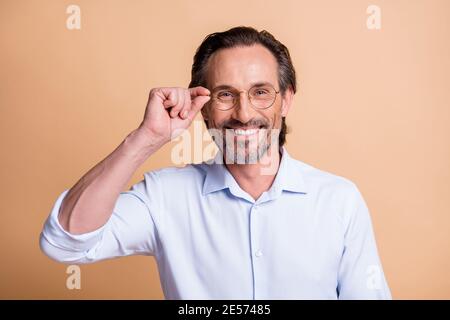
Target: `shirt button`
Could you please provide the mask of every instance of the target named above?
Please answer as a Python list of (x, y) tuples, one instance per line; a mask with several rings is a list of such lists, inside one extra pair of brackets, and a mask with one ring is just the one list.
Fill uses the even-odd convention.
[(255, 256), (259, 258), (259, 256), (260, 258), (263, 254), (261, 250), (258, 250), (255, 252)]

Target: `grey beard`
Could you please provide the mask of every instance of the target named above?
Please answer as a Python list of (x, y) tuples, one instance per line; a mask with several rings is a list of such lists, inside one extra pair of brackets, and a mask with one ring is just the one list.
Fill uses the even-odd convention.
[[(213, 139), (224, 156), (226, 164), (254, 164), (259, 163), (270, 148), (278, 145), (280, 130), (276, 129), (266, 130), (268, 129), (261, 129), (258, 133), (258, 138), (256, 144), (247, 140), (234, 142), (234, 136), (231, 131), (225, 129), (225, 139), (222, 130), (210, 129), (209, 131)], [(278, 148), (274, 149), (278, 151)]]

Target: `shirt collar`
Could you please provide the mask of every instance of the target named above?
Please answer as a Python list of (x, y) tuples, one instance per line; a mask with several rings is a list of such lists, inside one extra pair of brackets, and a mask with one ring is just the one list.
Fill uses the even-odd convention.
[[(274, 181), (271, 187), (267, 192), (270, 198), (276, 198), (283, 190), (285, 191), (301, 193), (307, 193), (307, 192), (304, 180), (302, 176), (301, 168), (298, 164), (297, 160), (291, 158), (284, 146), (280, 150), (282, 154), (280, 164)], [(223, 163), (223, 155), (221, 151), (218, 151), (212, 162), (203, 164), (206, 171), (206, 176), (203, 187), (203, 193), (204, 195), (209, 193), (228, 188), (233, 194), (247, 199), (251, 201), (254, 200), (246, 194), (246, 192), (242, 190), (234, 178)]]

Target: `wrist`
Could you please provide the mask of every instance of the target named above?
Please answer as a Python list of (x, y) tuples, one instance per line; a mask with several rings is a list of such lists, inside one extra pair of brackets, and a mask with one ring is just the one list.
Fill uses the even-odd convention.
[(125, 153), (140, 163), (142, 163), (155, 152), (163, 146), (166, 142), (162, 139), (149, 134), (138, 128), (130, 133), (125, 139), (123, 143), (125, 151)]

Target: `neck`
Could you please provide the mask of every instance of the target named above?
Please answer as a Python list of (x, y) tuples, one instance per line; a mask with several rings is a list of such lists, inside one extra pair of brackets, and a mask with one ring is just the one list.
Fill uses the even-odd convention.
[[(270, 148), (263, 156), (261, 160), (253, 164), (226, 164), (227, 168), (241, 188), (249, 194), (256, 200), (260, 197), (262, 193), (270, 189), (278, 171), (281, 158), (280, 152), (271, 152)], [(264, 170), (269, 166), (272, 167), (269, 174), (267, 174), (268, 170)]]

